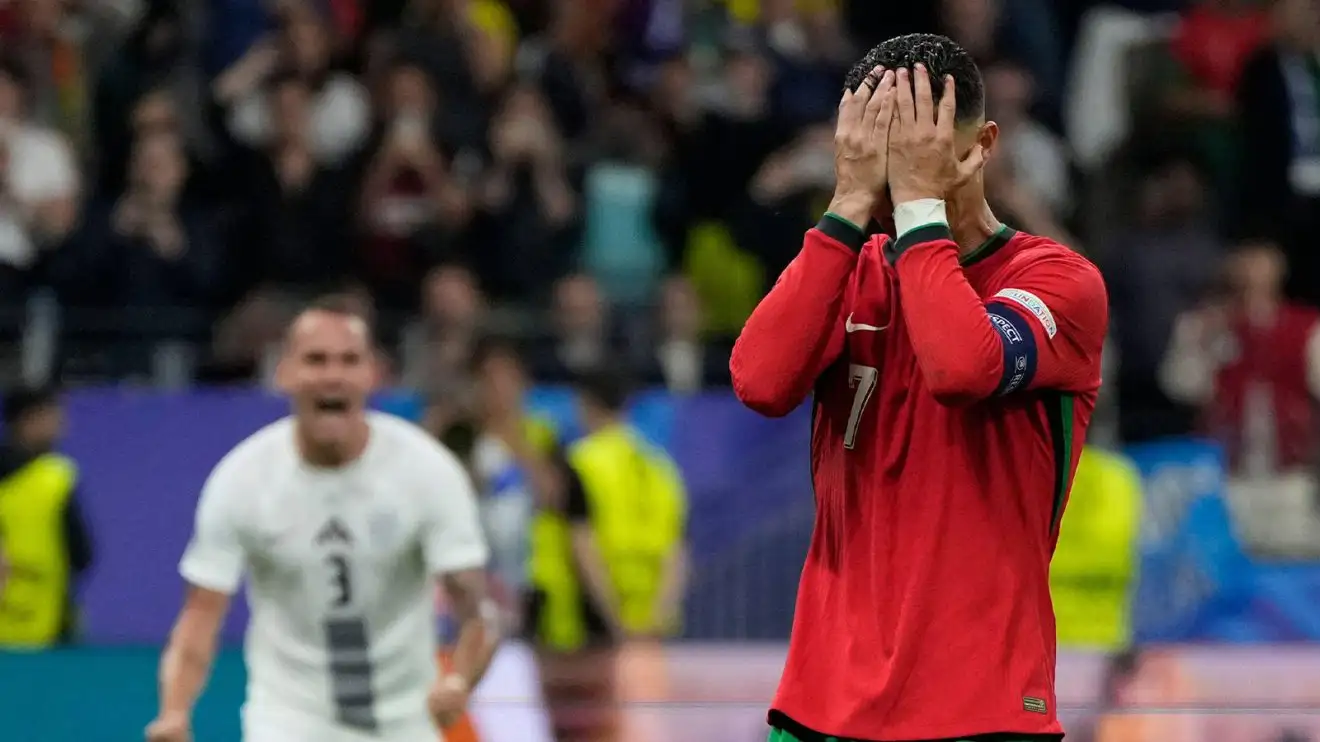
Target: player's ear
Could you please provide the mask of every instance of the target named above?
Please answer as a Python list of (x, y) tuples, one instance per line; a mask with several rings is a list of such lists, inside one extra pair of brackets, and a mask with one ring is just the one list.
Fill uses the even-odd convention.
[(985, 121), (978, 129), (976, 133), (976, 138), (973, 144), (980, 144), (982, 148), (985, 159), (988, 160), (994, 156), (1000, 131), (998, 125), (993, 121)]

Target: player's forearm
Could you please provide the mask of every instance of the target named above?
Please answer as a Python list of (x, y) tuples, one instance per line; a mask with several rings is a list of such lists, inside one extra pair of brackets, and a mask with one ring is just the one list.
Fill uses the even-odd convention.
[(173, 637), (163, 654), (159, 671), (160, 716), (189, 716), (208, 679), (215, 653), (214, 641), (204, 642), (195, 637)]
[(489, 668), (501, 640), (498, 615), (470, 617), (465, 619), (460, 626), (458, 638), (452, 655), (453, 671), (461, 676), (469, 688), (474, 688), (481, 680)]
[(802, 249), (748, 319), (734, 347), (730, 363), (734, 392), (746, 406), (767, 416), (784, 416), (796, 408), (811, 390), (816, 380), (838, 353), (842, 344), (832, 341), (838, 331), (844, 295), (865, 238), (862, 231), (828, 215), (817, 226), (806, 233)]
[(474, 688), (483, 677), (491, 662), (501, 640), (500, 619), (498, 608), (489, 595), (485, 569), (472, 569), (444, 575), (443, 584), (449, 598), (453, 612), (459, 623), (459, 635), (452, 657), (453, 671), (463, 678), (468, 688)]
[(891, 254), (897, 272), (902, 313), (924, 381), (936, 397), (948, 404), (968, 403), (991, 395), (999, 385), (1003, 369), (1003, 347), (999, 335), (992, 327), (984, 304), (967, 280), (958, 260), (958, 250), (941, 210), (934, 223), (923, 225), (899, 224), (899, 238), (894, 241)]

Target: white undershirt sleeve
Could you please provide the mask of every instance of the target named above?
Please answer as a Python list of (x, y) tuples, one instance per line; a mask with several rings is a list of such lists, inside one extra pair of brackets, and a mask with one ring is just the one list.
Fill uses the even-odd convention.
[(237, 473), (222, 461), (211, 474), (203, 488), (196, 514), (194, 531), (179, 565), (180, 574), (190, 585), (227, 594), (235, 593), (241, 581), (245, 562), (236, 504), (243, 490), (240, 483), (236, 481)]
[(482, 529), (474, 491), (469, 475), (453, 454), (435, 443), (434, 456), (428, 456), (424, 495), (427, 515), (422, 534), (424, 556), (428, 570), (435, 575), (485, 567), (490, 556)]
[(905, 234), (915, 229), (934, 224), (948, 225), (946, 202), (940, 199), (931, 199), (927, 198), (895, 204), (894, 213), (895, 231), (896, 237), (901, 237)]

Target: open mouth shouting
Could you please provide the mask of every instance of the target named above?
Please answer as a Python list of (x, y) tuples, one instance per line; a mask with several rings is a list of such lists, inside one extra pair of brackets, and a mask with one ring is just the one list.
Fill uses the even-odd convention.
[(350, 404), (347, 398), (335, 396), (324, 396), (314, 399), (314, 408), (316, 412), (326, 414), (342, 414), (348, 412), (350, 408)]

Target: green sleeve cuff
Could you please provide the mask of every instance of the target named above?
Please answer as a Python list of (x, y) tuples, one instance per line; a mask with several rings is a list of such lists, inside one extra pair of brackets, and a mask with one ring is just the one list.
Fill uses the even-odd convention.
[(866, 233), (861, 227), (846, 219), (831, 212), (826, 212), (818, 223), (816, 228), (828, 237), (844, 245), (855, 252), (860, 252), (865, 243)]
[(886, 257), (891, 265), (896, 265), (899, 258), (909, 249), (917, 245), (930, 242), (952, 239), (952, 233), (947, 223), (933, 223), (909, 229), (895, 239), (887, 241), (885, 251)]

